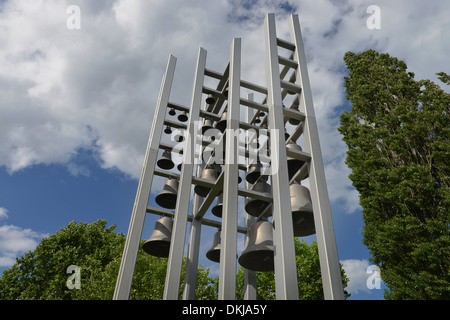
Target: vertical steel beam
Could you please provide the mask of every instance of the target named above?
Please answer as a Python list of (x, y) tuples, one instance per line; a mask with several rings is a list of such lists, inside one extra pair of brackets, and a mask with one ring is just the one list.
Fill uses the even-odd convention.
[(286, 149), (284, 137), (284, 119), (282, 107), (281, 87), (277, 41), (275, 22), (275, 18), (274, 14), (267, 14), (265, 21), (266, 43), (266, 78), (268, 93), (267, 103), (269, 110), (269, 128), (271, 132), (271, 154), (273, 209), (275, 264), (275, 274), (276, 296), (278, 300), (298, 300), (297, 272), (295, 254), (294, 240), (292, 218), (292, 214), (290, 202), (290, 192), (287, 165)]
[[(185, 281), (185, 285), (183, 293), (183, 300), (195, 300), (195, 295), (198, 265), (201, 230), (202, 223), (202, 219), (195, 218), (195, 214), (200, 207), (203, 201), (203, 197), (196, 194), (195, 193), (193, 203), (193, 215), (194, 217), (191, 223), (191, 227), (189, 236), (187, 257), (186, 264)], [(204, 167), (203, 163), (202, 165), (198, 165), (197, 172), (197, 176), (200, 175)]]
[[(256, 282), (257, 284), (256, 277), (256, 271), (244, 269), (244, 300), (256, 300), (257, 296), (256, 289), (257, 291)], [(248, 231), (250, 227), (256, 220), (256, 218), (246, 213), (245, 214), (245, 226)], [(246, 107), (245, 112), (245, 122), (250, 123), (254, 115), (254, 109)], [(245, 247), (248, 245), (249, 233), (245, 234)], [(248, 101), (253, 101), (253, 93), (249, 93), (247, 97)], [(246, 189), (251, 189), (252, 185), (245, 180)], [(246, 143), (248, 147), (250, 143), (250, 137), (246, 137)], [(246, 158), (246, 163), (247, 169), (250, 165), (249, 158)]]
[(222, 239), (220, 257), (220, 262), (219, 285), (218, 296), (219, 300), (234, 300), (236, 291), (236, 276), (237, 234), (238, 202), (238, 142), (240, 107), (240, 83), (241, 61), (241, 39), (235, 38), (232, 43), (231, 50), (229, 86), (229, 94), (227, 114), (226, 145), (224, 181), (224, 198), (222, 224)]
[(199, 50), (194, 82), (192, 97), (187, 127), (188, 133), (186, 139), (183, 157), (183, 161), (176, 206), (176, 210), (171, 240), (164, 292), (164, 300), (174, 300), (178, 299), (183, 256), (186, 236), (186, 231), (192, 181), (198, 124), (197, 122), (199, 118), (203, 87), (207, 53), (205, 49), (201, 48)]
[(311, 154), (309, 174), (311, 193), (315, 224), (321, 270), (323, 285), (325, 299), (344, 299), (344, 294), (338, 256), (337, 251), (326, 182), (317, 126), (313, 104), (312, 95), (309, 79), (305, 54), (298, 15), (292, 15), (290, 20), (291, 40), (296, 47), (294, 58), (298, 63), (299, 67), (297, 71), (297, 84), (301, 86), (302, 90), (300, 105), (306, 116), (304, 123), (304, 131), (305, 151)]
[(153, 177), (153, 173), (155, 169), (163, 127), (165, 117), (174, 75), (176, 63), (176, 57), (170, 56), (165, 74), (162, 82), (149, 139), (142, 171), (134, 204), (131, 218), (124, 249), (113, 298), (115, 300), (125, 300), (129, 298), (136, 260), (141, 238)]

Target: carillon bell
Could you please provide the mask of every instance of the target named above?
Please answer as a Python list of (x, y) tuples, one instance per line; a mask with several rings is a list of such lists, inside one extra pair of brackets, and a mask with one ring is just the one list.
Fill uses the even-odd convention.
[(170, 126), (169, 127), (168, 125), (164, 131), (165, 134), (172, 134), (172, 130)]
[[(288, 118), (290, 119), (288, 120), (291, 125), (299, 125), (301, 121), (297, 119), (292, 118)], [(295, 103), (289, 108), (296, 111), (299, 111), (299, 105)]]
[(160, 206), (167, 209), (175, 209), (176, 207), (177, 196), (178, 190), (178, 186), (179, 184), (177, 179), (173, 178), (169, 178), (166, 182), (163, 188), (163, 191), (155, 197), (155, 202)]
[(150, 239), (144, 242), (142, 249), (148, 254), (158, 257), (168, 257), (169, 255), (171, 236), (173, 224), (173, 219), (165, 216), (156, 222), (154, 230)]
[(206, 99), (206, 103), (212, 105), (210, 104), (214, 104), (216, 100), (214, 95), (213, 94), (209, 94), (207, 98)]
[(174, 108), (171, 108), (169, 112), (170, 117), (171, 116), (175, 116), (176, 114), (176, 112)]
[(222, 114), (220, 120), (221, 121), (218, 121), (216, 125), (216, 129), (217, 129), (223, 133), (225, 131), (227, 124), (227, 111), (225, 110)]
[(162, 155), (161, 160), (160, 158), (157, 162), (158, 167), (162, 168), (160, 169), (168, 170), (172, 169), (174, 166), (171, 155), (171, 151), (169, 150), (165, 150)]
[(217, 217), (221, 218), (222, 217), (223, 201), (223, 193), (221, 193), (217, 198), (217, 202), (215, 206), (211, 209), (212, 214)]
[(185, 138), (184, 135), (184, 130), (183, 130), (179, 128), (176, 133), (174, 137), (174, 140), (177, 142), (183, 142)]
[[(255, 199), (250, 199), (246, 201), (245, 209), (246, 211), (249, 215), (258, 217), (266, 208), (270, 203), (263, 200)], [(271, 186), (266, 182), (266, 178), (259, 180), (253, 187), (252, 190), (267, 194), (267, 196), (271, 196)]]
[(212, 119), (206, 118), (205, 120), (204, 118), (202, 129), (201, 128), (202, 132), (202, 135), (206, 135), (204, 134), (209, 130), (215, 128), (213, 127), (214, 121)]
[(246, 181), (252, 184), (254, 184), (259, 178), (261, 174), (262, 165), (260, 161), (258, 161), (255, 163), (250, 164), (249, 169), (248, 167), (248, 172), (246, 175)]
[[(201, 178), (212, 181), (215, 181), (217, 178), (217, 173), (213, 166), (209, 165), (207, 165), (203, 170), (201, 176)], [(195, 193), (200, 196), (205, 197), (207, 196), (211, 188), (203, 186), (197, 185), (194, 188)]]
[(306, 236), (310, 235), (315, 234), (315, 226), (314, 221), (312, 204), (309, 189), (301, 185), (297, 182), (295, 182), (290, 185), (290, 195), (293, 221), (294, 237)]
[(219, 263), (220, 261), (221, 238), (221, 232), (219, 229), (219, 231), (215, 233), (212, 247), (207, 251), (206, 256), (211, 261)]
[(272, 223), (262, 220), (251, 225), (249, 232), (248, 244), (245, 250), (243, 251), (238, 260), (240, 265), (249, 270), (266, 272), (269, 271), (274, 271), (274, 257), (273, 232)]
[[(303, 166), (304, 162), (305, 161), (295, 159), (291, 157), (287, 157), (287, 161), (288, 169), (289, 179), (292, 179), (297, 171)], [(291, 140), (289, 140), (288, 144), (285, 146), (289, 149), (298, 150), (298, 151), (302, 151), (301, 147)]]
[(178, 120), (181, 122), (186, 122), (188, 119), (187, 113), (186, 111), (182, 111), (178, 117)]

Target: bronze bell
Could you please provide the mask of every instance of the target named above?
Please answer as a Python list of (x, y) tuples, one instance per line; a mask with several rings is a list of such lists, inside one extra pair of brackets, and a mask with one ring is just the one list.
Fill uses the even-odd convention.
[[(303, 166), (304, 162), (305, 161), (295, 159), (291, 157), (287, 157), (287, 161), (288, 169), (289, 179), (292, 179), (296, 172)], [(302, 148), (296, 144), (296, 143), (291, 140), (289, 140), (286, 146), (289, 149), (297, 150), (302, 152)]]
[(206, 118), (205, 120), (204, 118), (202, 129), (201, 128), (202, 132), (202, 135), (206, 135), (204, 134), (209, 130), (214, 128), (213, 125), (214, 121), (212, 119)]
[(220, 261), (221, 238), (221, 232), (219, 229), (219, 231), (215, 233), (212, 247), (207, 251), (206, 256), (211, 261), (219, 263)]
[[(292, 118), (288, 118), (290, 119), (288, 120), (291, 125), (299, 125), (301, 121), (297, 119)], [(296, 111), (299, 111), (299, 105), (295, 103), (289, 108)]]
[(255, 163), (250, 164), (249, 169), (248, 167), (248, 172), (246, 175), (246, 181), (252, 184), (254, 184), (259, 178), (261, 174), (262, 165), (260, 161), (258, 161)]
[(293, 221), (294, 237), (306, 236), (310, 235), (315, 234), (315, 228), (312, 205), (309, 189), (301, 185), (297, 182), (295, 182), (290, 185), (290, 195)]
[(165, 134), (172, 134), (172, 130), (170, 126), (169, 127), (168, 125), (164, 131)]
[(218, 121), (215, 128), (222, 132), (222, 134), (225, 130), (227, 125), (227, 111), (225, 110), (222, 114), (220, 120), (221, 121)]
[(169, 178), (166, 182), (163, 188), (163, 191), (155, 197), (155, 202), (160, 206), (167, 209), (175, 209), (176, 207), (176, 203), (178, 191), (178, 186), (179, 184), (177, 179), (173, 178)]
[(171, 116), (175, 116), (176, 114), (176, 112), (174, 108), (171, 108), (169, 112), (170, 117)]
[(154, 230), (150, 239), (144, 242), (142, 249), (148, 254), (158, 257), (168, 257), (169, 255), (171, 236), (173, 224), (173, 219), (165, 216), (156, 222)]
[[(201, 178), (208, 180), (215, 181), (217, 178), (217, 173), (213, 166), (209, 165), (207, 165), (203, 170), (201, 176)], [(211, 188), (198, 185), (197, 184), (194, 188), (195, 193), (200, 196), (205, 197), (207, 196)]]
[(214, 104), (216, 100), (213, 94), (209, 94), (207, 98), (206, 99), (206, 103), (209, 104)]
[(174, 137), (174, 140), (177, 142), (183, 142), (185, 138), (184, 135), (184, 130), (183, 130), (179, 128), (176, 133)]
[(217, 203), (211, 210), (214, 216), (221, 218), (222, 217), (223, 201), (223, 193), (221, 193), (217, 198)]
[[(270, 203), (262, 200), (254, 199), (248, 199), (245, 205), (245, 209), (246, 211), (249, 215), (258, 217), (265, 209)], [(254, 185), (252, 189), (253, 191), (257, 191), (262, 193), (266, 193), (269, 197), (271, 194), (271, 186), (266, 182), (266, 178), (263, 178)]]
[(186, 122), (188, 119), (187, 113), (186, 111), (182, 111), (178, 117), (178, 120), (181, 122)]
[(240, 265), (249, 270), (266, 272), (269, 271), (274, 271), (274, 257), (273, 232), (272, 223), (261, 220), (251, 225), (249, 232), (248, 244), (245, 250), (243, 251), (238, 260)]
[(165, 150), (162, 155), (161, 160), (160, 158), (157, 162), (158, 167), (162, 168), (160, 169), (168, 170), (172, 169), (174, 166), (171, 155), (171, 151), (169, 150)]

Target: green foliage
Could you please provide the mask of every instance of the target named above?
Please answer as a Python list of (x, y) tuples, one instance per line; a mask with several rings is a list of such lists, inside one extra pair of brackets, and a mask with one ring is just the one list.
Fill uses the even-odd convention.
[[(364, 229), (364, 242), (370, 250), (373, 257), (372, 262), (380, 266), (382, 279), (390, 290), (384, 294), (387, 299), (450, 299), (450, 293), (450, 193), (449, 189), (450, 157), (450, 95), (430, 80), (414, 81), (414, 73), (408, 72), (405, 63), (387, 54), (380, 54), (372, 49), (360, 54), (349, 52), (344, 57), (350, 76), (345, 78), (347, 98), (353, 102), (351, 111), (342, 113), (340, 131), (348, 147), (346, 163), (352, 171), (349, 177), (360, 194), (360, 203), (363, 209)], [(443, 82), (449, 84), (450, 77), (442, 72), (438, 74)]]
[[(99, 220), (90, 224), (72, 222), (55, 234), (43, 239), (34, 251), (25, 253), (10, 269), (4, 271), (0, 281), (0, 300), (112, 300), (125, 240), (123, 234), (114, 233), (115, 226), (106, 227), (106, 221)], [(131, 300), (160, 300), (163, 296), (167, 263), (167, 259), (154, 257), (147, 254), (140, 248), (137, 259), (130, 295)], [(300, 298), (306, 300), (323, 299), (323, 294), (317, 244), (308, 245), (295, 239), (298, 274), (298, 283)], [(218, 278), (210, 278), (208, 269), (199, 268), (197, 273), (196, 300), (217, 300)], [(257, 273), (258, 299), (275, 299), (275, 284), (273, 272)], [(72, 275), (65, 272), (70, 265), (77, 265), (80, 269), (81, 289), (68, 290), (67, 279)], [(237, 277), (237, 299), (243, 299), (244, 291), (244, 269), (240, 267)], [(344, 288), (349, 282), (341, 266)], [(181, 299), (184, 280), (182, 276), (179, 296)], [(184, 274), (186, 264), (184, 260), (182, 274)]]
[[(47, 300), (111, 300), (113, 295), (125, 241), (123, 234), (114, 233), (115, 226), (106, 228), (107, 221), (99, 220), (90, 224), (72, 222), (55, 234), (43, 239), (34, 251), (25, 253), (10, 269), (4, 271), (0, 281), (0, 300), (34, 300), (38, 299)], [(153, 257), (145, 253), (140, 249), (138, 254), (132, 286), (129, 299), (162, 299), (167, 265), (167, 259)], [(212, 279), (208, 277), (208, 270), (198, 269), (198, 297), (208, 299), (215, 294), (208, 288)], [(81, 289), (68, 290), (66, 283), (70, 275), (66, 273), (67, 268), (72, 265), (80, 267), (81, 283)]]

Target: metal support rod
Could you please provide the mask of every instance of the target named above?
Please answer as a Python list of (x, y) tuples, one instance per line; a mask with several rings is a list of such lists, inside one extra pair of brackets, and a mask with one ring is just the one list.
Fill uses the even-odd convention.
[[(256, 271), (244, 269), (244, 300), (256, 300), (257, 296), (256, 292), (257, 286)], [(245, 212), (245, 226), (248, 230), (255, 221), (257, 219)], [(246, 108), (245, 113), (245, 122), (249, 123), (253, 117), (255, 113), (253, 109)], [(245, 236), (245, 247), (247, 247), (249, 238), (248, 232)], [(247, 189), (251, 189), (251, 184), (245, 181), (245, 185)], [(247, 97), (251, 102), (253, 99), (253, 95), (251, 92)], [(248, 158), (246, 158), (246, 163), (247, 169), (250, 164)], [(250, 137), (246, 137), (246, 142), (248, 146)]]
[(159, 142), (161, 138), (166, 110), (173, 81), (176, 63), (176, 57), (170, 56), (165, 74), (162, 82), (160, 91), (147, 148), (133, 209), (124, 249), (113, 298), (115, 300), (125, 300), (129, 298), (132, 280), (143, 228), (153, 177), (159, 149)]
[(303, 90), (300, 99), (300, 108), (306, 115), (303, 132), (306, 150), (311, 156), (309, 175), (311, 195), (317, 239), (322, 278), (324, 294), (325, 299), (344, 299), (344, 294), (340, 268), (333, 226), (326, 182), (317, 126), (313, 104), (312, 95), (309, 79), (305, 54), (298, 15), (292, 15), (290, 20), (291, 40), (296, 47), (294, 59), (299, 63), (297, 83)]
[(241, 45), (241, 39), (236, 38), (232, 41), (230, 64), (229, 94), (227, 116), (225, 165), (224, 188), (224, 198), (222, 222), (222, 240), (220, 256), (220, 262), (219, 285), (218, 296), (219, 300), (235, 300), (236, 286), (237, 226), (238, 210), (238, 137), (235, 137), (235, 132), (239, 133), (240, 99)]
[(266, 41), (266, 72), (268, 93), (267, 101), (269, 109), (269, 128), (272, 132), (271, 141), (271, 166), (275, 167), (272, 176), (273, 214), (274, 232), (274, 255), (276, 296), (278, 300), (298, 300), (297, 273), (291, 208), (290, 201), (290, 192), (287, 167), (287, 160), (284, 136), (284, 121), (282, 103), (277, 41), (275, 22), (274, 14), (267, 14), (265, 21)]
[(188, 124), (187, 126), (188, 130), (183, 157), (183, 162), (176, 205), (176, 211), (172, 233), (164, 291), (164, 300), (174, 300), (178, 299), (184, 249), (186, 234), (187, 220), (189, 208), (194, 162), (195, 148), (195, 140), (197, 133), (197, 128), (196, 123), (199, 118), (206, 61), (207, 54), (205, 49), (201, 48), (199, 50), (191, 103)]
[[(186, 265), (185, 280), (185, 285), (183, 293), (183, 300), (195, 300), (195, 294), (197, 275), (201, 231), (202, 219), (199, 219), (193, 219), (191, 223), (190, 233), (189, 234), (188, 249)], [(193, 203), (193, 214), (195, 214), (203, 202), (203, 198), (195, 193)], [(200, 175), (205, 165), (202, 164), (197, 166), (197, 176)]]

